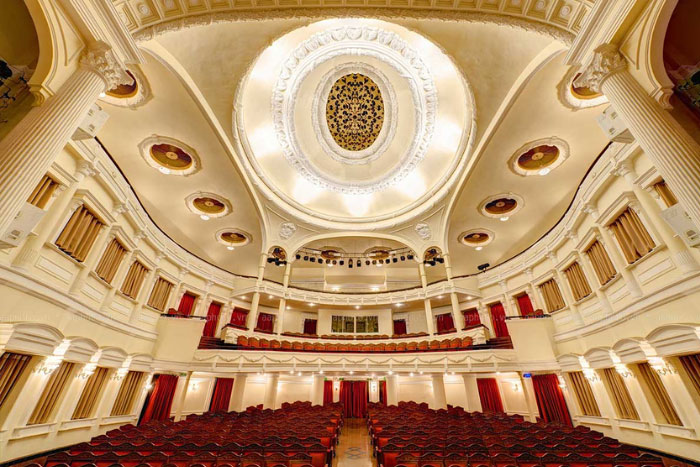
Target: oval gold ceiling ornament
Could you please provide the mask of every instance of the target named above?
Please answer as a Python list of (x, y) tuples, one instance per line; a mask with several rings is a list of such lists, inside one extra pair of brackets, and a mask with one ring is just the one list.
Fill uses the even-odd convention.
[(252, 237), (248, 233), (236, 228), (226, 228), (218, 231), (216, 234), (216, 239), (220, 244), (224, 245), (231, 250), (235, 248), (244, 246), (248, 244), (252, 241)]
[(496, 218), (505, 221), (511, 216), (522, 208), (524, 203), (523, 198), (513, 193), (501, 193), (488, 197), (480, 203), (478, 209), (481, 214), (490, 218)]
[(332, 86), (326, 102), (326, 119), (329, 131), (337, 144), (344, 149), (351, 151), (361, 151), (368, 148), (375, 142), (381, 131), (384, 121), (384, 102), (378, 85), (368, 76), (358, 73), (352, 73), (341, 77)]
[(153, 135), (143, 140), (139, 145), (139, 149), (142, 157), (148, 165), (158, 170), (163, 174), (168, 175), (175, 175), (186, 176), (198, 172), (201, 168), (200, 160), (194, 149), (182, 142), (171, 138), (157, 135)]
[(495, 236), (493, 232), (487, 229), (481, 228), (476, 228), (461, 233), (458, 240), (464, 245), (472, 247), (481, 250), (485, 246), (491, 243)]
[(217, 194), (205, 192), (197, 192), (188, 196), (185, 201), (187, 206), (191, 212), (198, 215), (204, 220), (221, 217), (228, 215), (232, 210), (230, 202), (223, 197)]
[(558, 167), (569, 157), (569, 146), (563, 139), (556, 137), (549, 137), (529, 142), (519, 148), (514, 153), (511, 157), (508, 164), (512, 172), (521, 176), (545, 176)]

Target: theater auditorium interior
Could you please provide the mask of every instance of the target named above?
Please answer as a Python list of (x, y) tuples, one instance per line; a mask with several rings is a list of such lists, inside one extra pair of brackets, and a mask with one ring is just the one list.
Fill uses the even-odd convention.
[(700, 463), (700, 0), (0, 0), (0, 467), (685, 467)]

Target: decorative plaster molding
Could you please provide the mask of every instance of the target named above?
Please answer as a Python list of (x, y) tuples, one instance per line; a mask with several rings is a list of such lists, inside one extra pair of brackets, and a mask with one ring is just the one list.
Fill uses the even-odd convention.
[(419, 237), (424, 240), (428, 240), (432, 237), (432, 233), (431, 229), (429, 225), (425, 223), (420, 223), (415, 225), (415, 230)]
[(120, 107), (124, 107), (135, 108), (145, 104), (153, 97), (150, 86), (145, 76), (139, 67), (134, 65), (129, 67), (129, 71), (132, 75), (137, 85), (136, 94), (130, 97), (117, 97), (106, 94), (105, 96), (100, 98), (103, 102)]
[(571, 67), (557, 86), (559, 100), (562, 105), (575, 111), (581, 109), (593, 107), (608, 103), (608, 100), (606, 96), (601, 94), (600, 96), (587, 99), (579, 99), (572, 91), (572, 87), (574, 84), (574, 79), (579, 73), (579, 67)]
[(582, 71), (581, 75), (575, 82), (578, 87), (587, 87), (596, 92), (602, 93), (602, 84), (606, 79), (614, 74), (624, 71), (627, 67), (627, 61), (620, 53), (616, 45), (612, 44), (603, 44), (597, 48), (591, 61)]
[[(437, 111), (437, 91), (430, 70), (420, 58), (420, 54), (412, 48), (397, 34), (374, 27), (362, 26), (349, 26), (336, 28), (315, 34), (297, 46), (283, 66), (273, 92), (271, 103), (275, 132), (285, 158), (308, 181), (324, 189), (345, 194), (368, 194), (387, 189), (406, 177), (423, 160), (432, 139)], [(413, 95), (416, 126), (411, 145), (394, 168), (379, 178), (368, 182), (348, 182), (333, 178), (317, 169), (298, 145), (294, 124), (295, 104), (300, 86), (308, 74), (320, 64), (339, 56), (367, 56), (379, 60), (395, 69), (407, 82)], [(258, 170), (259, 177), (266, 179), (266, 175)]]
[(295, 233), (298, 227), (294, 223), (290, 222), (286, 222), (280, 225), (279, 233), (279, 237), (284, 240), (291, 238)]
[(195, 150), (185, 143), (173, 138), (154, 134), (140, 142), (138, 146), (139, 152), (141, 156), (148, 165), (158, 170), (163, 167), (154, 160), (150, 153), (151, 147), (158, 144), (167, 144), (175, 146), (186, 152), (192, 159), (192, 166), (185, 170), (171, 170), (168, 175), (188, 176), (197, 173), (201, 168), (201, 159)]
[(80, 60), (81, 66), (90, 70), (99, 75), (105, 81), (105, 89), (112, 89), (122, 84), (128, 84), (131, 80), (124, 67), (110, 47), (104, 44), (100, 44), (87, 50)]

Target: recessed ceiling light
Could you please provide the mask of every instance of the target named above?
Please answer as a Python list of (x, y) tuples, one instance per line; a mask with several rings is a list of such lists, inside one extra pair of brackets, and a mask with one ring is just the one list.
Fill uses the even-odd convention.
[(355, 305), (355, 309), (360, 309), (360, 306), (359, 305)]
[(466, 299), (468, 300), (472, 300), (473, 297), (469, 296), (467, 296)]
[(403, 306), (403, 303), (396, 303), (395, 306), (399, 307)]
[(550, 168), (541, 168), (538, 173), (540, 176), (544, 176), (550, 173)]
[(324, 374), (324, 370), (320, 369), (322, 370), (319, 370), (319, 374)]
[(287, 310), (291, 310), (291, 306), (288, 305), (286, 308)]
[(273, 295), (268, 295), (268, 298), (271, 299), (273, 298)]
[(228, 246), (226, 247), (229, 251), (233, 251), (235, 248), (232, 246)]
[(340, 289), (340, 287), (336, 286), (334, 286), (330, 289), (333, 291), (339, 291)]
[(391, 370), (390, 370), (386, 373), (389, 375), (393, 375), (393, 371)]
[(370, 289), (373, 291), (378, 291), (380, 290), (379, 287), (378, 287), (375, 286)]
[(411, 371), (409, 374), (410, 377), (413, 377), (414, 375), (413, 371), (412, 373)]
[(499, 219), (504, 222), (508, 220), (509, 218), (508, 216), (504, 216)]
[(352, 374), (350, 375), (354, 374), (354, 372), (352, 369), (350, 372), (349, 370), (349, 374)]
[(245, 300), (246, 298), (246, 296), (242, 296), (241, 299)]
[(484, 248), (480, 246), (479, 246), (475, 248), (476, 251), (480, 251)]
[(441, 295), (437, 296), (438, 299), (442, 299), (443, 297), (443, 295)]
[(158, 170), (162, 173), (167, 175), (171, 173), (170, 169), (169, 169), (165, 167), (159, 167)]
[(316, 305), (314, 303), (310, 303), (308, 304), (310, 307), (314, 307)]
[(210, 217), (208, 215), (202, 214), (201, 213), (200, 218), (205, 221), (206, 221), (210, 219)]
[(106, 93), (105, 92), (101, 92), (99, 95), (100, 98), (102, 98), (106, 97)]

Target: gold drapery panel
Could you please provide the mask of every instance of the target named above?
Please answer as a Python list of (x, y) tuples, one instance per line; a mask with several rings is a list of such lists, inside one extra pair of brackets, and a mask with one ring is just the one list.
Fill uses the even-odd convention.
[(164, 311), (168, 299), (171, 291), (173, 287), (173, 284), (163, 278), (159, 277), (154, 286), (150, 297), (148, 301), (148, 306), (160, 311)]
[(27, 367), (31, 358), (29, 355), (18, 354), (9, 352), (5, 352), (0, 357), (0, 407), (1, 407), (20, 378)]
[(588, 416), (601, 416), (600, 410), (589, 383), (582, 371), (577, 371), (568, 373), (572, 388), (582, 413)]
[(121, 291), (123, 294), (131, 298), (136, 299), (145, 277), (149, 271), (143, 264), (138, 261), (133, 261), (122, 284)]
[(698, 395), (700, 395), (700, 354), (695, 354), (678, 357), (687, 375), (694, 387)]
[(571, 288), (575, 299), (577, 301), (589, 295), (592, 291), (579, 263), (574, 261), (568, 268), (563, 271)]
[(78, 419), (89, 418), (93, 416), (96, 405), (106, 384), (109, 371), (109, 368), (97, 367), (92, 375), (88, 379), (82, 392), (72, 416), (72, 419)]
[(606, 368), (601, 371), (602, 378), (607, 389), (616, 412), (619, 418), (631, 420), (639, 420), (639, 416), (626, 386), (620, 374), (613, 368)]
[(75, 364), (71, 362), (67, 362), (63, 361), (57, 369), (50, 375), (47, 383), (26, 425), (40, 424), (49, 422), (62, 396), (64, 391), (69, 385)]
[(668, 208), (669, 207), (678, 203), (677, 199), (664, 180), (662, 180), (653, 185), (654, 189), (659, 196)]
[(542, 293), (548, 313), (559, 310), (565, 307), (565, 303), (558, 285), (553, 278), (539, 285), (540, 290)]
[(59, 185), (53, 178), (48, 175), (44, 175), (27, 200), (27, 202), (43, 210)]
[(126, 249), (115, 237), (108, 245), (99, 263), (95, 270), (96, 274), (110, 285), (126, 253)]
[(647, 362), (636, 364), (646, 389), (651, 396), (653, 401), (664, 419), (665, 423), (682, 427), (682, 423), (664, 386), (658, 374), (651, 367)]
[(80, 262), (84, 261), (103, 225), (89, 209), (83, 205), (75, 211), (71, 217), (56, 241), (56, 245), (67, 254)]
[(141, 387), (145, 375), (143, 372), (135, 371), (129, 371), (125, 376), (120, 387), (111, 412), (111, 416), (116, 416), (127, 415), (131, 413), (136, 396)]
[(655, 247), (655, 243), (644, 226), (636, 213), (628, 207), (610, 226), (621, 249), (628, 263), (631, 264), (648, 253)]
[(614, 278), (617, 273), (604, 247), (597, 239), (585, 252), (589, 258), (600, 283), (602, 285)]

